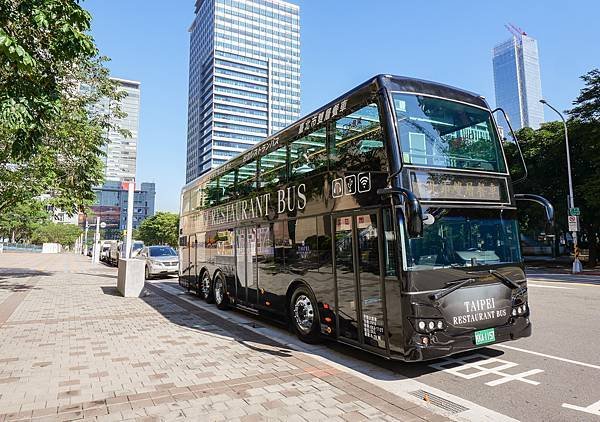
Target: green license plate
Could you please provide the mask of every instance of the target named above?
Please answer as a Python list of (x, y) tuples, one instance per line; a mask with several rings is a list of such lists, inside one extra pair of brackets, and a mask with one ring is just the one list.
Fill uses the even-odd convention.
[(495, 331), (493, 327), (489, 329), (482, 330), (474, 332), (475, 336), (475, 345), (481, 345), (491, 343), (495, 341)]

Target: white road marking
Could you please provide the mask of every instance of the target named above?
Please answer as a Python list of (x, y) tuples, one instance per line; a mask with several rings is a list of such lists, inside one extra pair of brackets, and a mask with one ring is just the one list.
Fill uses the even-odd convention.
[(537, 287), (555, 289), (560, 289), (575, 290), (575, 288), (569, 287), (555, 286), (551, 285), (532, 283), (534, 282), (529, 281), (528, 284), (529, 287)]
[[(501, 377), (484, 384), (492, 387), (512, 381), (520, 381), (534, 385), (538, 385), (541, 383), (525, 378), (528, 376), (540, 373), (545, 371), (539, 369), (535, 369), (516, 374), (509, 374), (501, 371), (518, 366), (518, 364), (500, 359), (492, 358), (482, 354), (473, 354), (460, 358), (452, 358), (454, 357), (445, 358), (442, 362), (429, 365), (429, 366), (465, 379), (471, 379), (486, 375), (496, 375)], [(500, 364), (490, 368), (485, 365)], [(460, 366), (445, 368), (459, 363)], [(471, 361), (473, 359), (480, 359), (474, 362), (467, 362), (467, 360)], [(470, 372), (474, 369), (478, 370), (475, 372)], [(467, 373), (462, 372), (467, 371)]]
[(598, 401), (586, 407), (582, 407), (570, 404), (564, 403), (563, 402), (562, 407), (574, 410), (580, 411), (594, 415), (600, 416), (600, 401)]
[(600, 366), (569, 359), (555, 356), (533, 351), (528, 350), (502, 344), (497, 344), (492, 346), (502, 348), (518, 351), (548, 358), (578, 365), (596, 369), (600, 369)]

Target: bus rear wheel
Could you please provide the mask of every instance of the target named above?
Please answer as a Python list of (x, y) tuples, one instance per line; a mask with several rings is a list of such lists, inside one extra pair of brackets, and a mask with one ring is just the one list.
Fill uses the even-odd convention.
[(201, 277), (199, 282), (197, 291), (199, 296), (204, 299), (208, 303), (212, 303), (213, 299), (213, 292), (210, 274), (208, 271), (204, 271)]
[(227, 295), (226, 290), (225, 282), (221, 274), (217, 274), (215, 278), (214, 285), (214, 290), (213, 294), (215, 303), (218, 309), (224, 310), (229, 307), (229, 299)]
[(294, 290), (290, 304), (289, 314), (291, 319), (291, 323), (295, 332), (299, 339), (307, 343), (314, 344), (320, 342), (320, 320), (316, 301), (313, 295), (307, 287), (301, 285)]

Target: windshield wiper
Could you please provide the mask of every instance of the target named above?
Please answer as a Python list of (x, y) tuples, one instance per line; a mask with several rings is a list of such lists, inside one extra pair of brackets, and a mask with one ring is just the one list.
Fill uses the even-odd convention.
[(478, 274), (482, 275), (489, 274), (493, 276), (499, 280), (508, 287), (514, 289), (518, 289), (521, 287), (517, 283), (505, 276), (505, 275), (494, 269), (490, 269), (487, 271), (471, 272), (467, 272), (467, 274), (474, 275)]
[(474, 278), (469, 278), (463, 280), (456, 284), (446, 289), (441, 291), (434, 294), (429, 295), (429, 298), (436, 301), (455, 291), (460, 288), (472, 283), (476, 281), (476, 279)]

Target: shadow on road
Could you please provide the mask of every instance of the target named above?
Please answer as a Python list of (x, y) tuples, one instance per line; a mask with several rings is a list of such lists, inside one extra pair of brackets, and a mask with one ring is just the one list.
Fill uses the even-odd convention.
[(205, 310), (199, 308), (146, 282), (146, 294), (140, 298), (155, 309), (171, 322), (188, 329), (204, 332), (208, 332), (231, 337), (236, 341), (251, 350), (279, 357), (292, 357), (291, 351), (283, 345), (258, 333), (254, 332), (239, 324), (227, 320)]
[[(141, 298), (172, 322), (186, 328), (214, 333), (229, 336), (250, 349), (256, 351), (285, 358), (291, 355), (291, 351), (283, 344), (263, 334), (248, 329), (243, 323), (233, 322), (226, 319), (227, 311), (223, 311), (223, 317), (198, 307), (175, 295), (166, 292), (156, 286), (146, 283), (147, 296)], [(441, 370), (430, 366), (443, 361), (443, 359), (425, 362), (405, 362), (387, 359), (367, 352), (325, 339), (322, 345), (303, 345), (311, 354), (319, 356), (341, 365), (346, 366), (376, 379), (391, 381), (400, 380), (408, 378), (415, 379), (428, 374), (439, 372)], [(483, 348), (452, 356), (457, 357), (464, 357), (475, 353), (484, 357), (470, 359), (471, 363), (504, 355), (503, 351), (487, 348)], [(261, 325), (275, 329), (285, 328), (285, 323), (261, 316), (251, 316), (252, 320), (261, 323), (257, 325), (253, 322), (247, 324), (252, 326)], [(188, 299), (201, 301), (201, 299), (182, 290), (180, 294)], [(289, 333), (289, 342), (297, 342), (296, 337)], [(458, 365), (447, 363), (443, 367), (448, 369)], [(242, 312), (234, 309), (227, 312)], [(165, 281), (176, 286), (176, 282)], [(198, 318), (203, 321), (199, 325)]]

